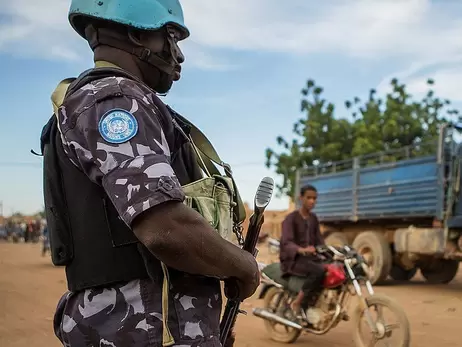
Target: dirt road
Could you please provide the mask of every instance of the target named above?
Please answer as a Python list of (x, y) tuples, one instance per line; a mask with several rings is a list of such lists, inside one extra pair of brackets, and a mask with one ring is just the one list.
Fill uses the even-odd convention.
[[(40, 254), (40, 245), (0, 243), (0, 347), (56, 347), (60, 346), (52, 331), (52, 320), (54, 309), (58, 299), (66, 288), (63, 269), (53, 267), (48, 257), (42, 258)], [(432, 347), (437, 345), (441, 347), (460, 346), (462, 342), (459, 332), (462, 313), (462, 271), (456, 280), (449, 285), (441, 286), (426, 285), (418, 275), (412, 283), (375, 288), (378, 292), (382, 292), (396, 299), (405, 309), (411, 322), (412, 330), (412, 346), (421, 347)], [(284, 346), (266, 339), (262, 321), (250, 314), (247, 316), (241, 316), (238, 321), (236, 347)], [(340, 347), (353, 346), (351, 340), (351, 327), (349, 323), (344, 323), (322, 338), (304, 335), (293, 346)], [(250, 311), (252, 307), (260, 305), (260, 301), (253, 299), (245, 303), (243, 308)], [(260, 254), (267, 260), (263, 246)]]

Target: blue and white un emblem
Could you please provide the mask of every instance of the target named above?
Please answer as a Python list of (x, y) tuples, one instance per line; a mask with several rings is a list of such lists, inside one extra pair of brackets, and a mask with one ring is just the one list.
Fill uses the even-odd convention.
[(132, 138), (137, 134), (138, 128), (138, 124), (134, 116), (130, 113), (124, 110), (120, 109), (115, 109), (107, 112), (101, 119), (99, 123), (99, 131), (102, 136), (107, 142), (111, 143), (120, 144), (126, 142)]

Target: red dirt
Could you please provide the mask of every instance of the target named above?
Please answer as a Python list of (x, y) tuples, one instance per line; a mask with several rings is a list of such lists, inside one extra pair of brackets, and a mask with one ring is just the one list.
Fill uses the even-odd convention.
[[(0, 243), (0, 346), (9, 347), (23, 347), (38, 346), (61, 347), (52, 330), (52, 318), (57, 301), (66, 289), (64, 269), (52, 267), (49, 257), (41, 258), (40, 245)], [(460, 345), (458, 332), (462, 310), (462, 271), (451, 284), (439, 286), (427, 285), (419, 275), (411, 283), (376, 287), (376, 292), (382, 292), (394, 298), (406, 311), (411, 322), (412, 334), (412, 346), (423, 347), (437, 346), (450, 347)], [(253, 298), (245, 302), (242, 308), (249, 311), (249, 315), (240, 317), (237, 323), (237, 336), (236, 347), (260, 347), (284, 346), (269, 340), (266, 336), (262, 320), (251, 315), (251, 308), (262, 304), (262, 302)], [(345, 322), (325, 336), (317, 337), (305, 334), (293, 346), (340, 347), (353, 346), (351, 338), (351, 323)], [(261, 246), (260, 260), (268, 260), (266, 246)]]

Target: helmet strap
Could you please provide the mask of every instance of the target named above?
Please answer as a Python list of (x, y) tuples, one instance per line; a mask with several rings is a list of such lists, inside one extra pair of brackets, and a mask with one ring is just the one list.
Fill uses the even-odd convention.
[[(90, 25), (84, 30), (89, 44), (92, 50), (101, 45), (107, 46), (124, 51), (149, 64), (169, 75), (173, 73), (176, 62), (170, 63), (158, 55), (158, 53), (154, 53), (149, 49), (143, 46), (137, 46), (123, 39), (119, 35), (115, 35), (109, 30), (99, 29)], [(173, 58), (175, 59), (175, 55), (173, 55), (174, 45), (169, 41), (173, 39), (169, 34), (167, 38)], [(100, 30), (104, 30), (104, 35), (100, 35)]]

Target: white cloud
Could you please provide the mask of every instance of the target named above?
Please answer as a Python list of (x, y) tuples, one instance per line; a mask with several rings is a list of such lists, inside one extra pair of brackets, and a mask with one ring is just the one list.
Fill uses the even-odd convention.
[[(188, 65), (203, 69), (224, 70), (238, 67), (237, 62), (226, 60), (226, 53), (236, 50), (274, 52), (295, 55), (306, 55), (314, 53), (336, 54), (340, 65), (344, 56), (354, 57), (366, 61), (372, 61), (386, 64), (389, 59), (396, 59), (403, 69), (385, 77), (378, 87), (379, 92), (387, 88), (391, 77), (397, 77), (408, 84), (411, 92), (417, 95), (426, 91), (425, 86), (426, 77), (422, 77), (422, 71), (433, 69), (431, 76), (436, 82), (435, 89), (438, 94), (456, 101), (462, 101), (461, 89), (462, 71), (453, 66), (462, 60), (462, 22), (460, 18), (462, 3), (454, 1), (406, 0), (289, 0), (285, 1), (277, 0), (180, 0), (183, 5), (187, 24), (192, 34), (191, 38), (183, 44)], [(0, 53), (73, 61), (90, 54), (87, 44), (71, 28), (67, 21), (67, 12), (71, 0), (0, 0)], [(246, 199), (251, 199), (258, 180), (245, 183)], [(196, 100), (177, 100), (184, 103), (196, 102)], [(241, 173), (241, 180), (245, 180), (245, 175)], [(223, 102), (220, 98), (212, 102)]]
[(427, 79), (430, 77), (435, 80), (435, 84), (432, 88), (435, 92), (437, 96), (449, 99), (452, 102), (462, 102), (462, 95), (460, 92), (462, 89), (462, 70), (459, 68), (454, 67), (454, 68), (443, 69), (435, 72), (430, 76), (422, 76), (407, 80), (406, 85), (410, 93), (418, 97), (426, 94), (428, 90)]
[(234, 63), (228, 61), (228, 59), (219, 54), (215, 52), (211, 52), (211, 50), (206, 47), (199, 45), (195, 41), (191, 40), (186, 40), (180, 43), (181, 48), (185, 53), (185, 64), (186, 66), (190, 65), (197, 68), (205, 70), (223, 71), (227, 71), (235, 69), (239, 66)]
[(68, 2), (60, 0), (46, 0), (46, 7), (43, 1), (27, 0), (16, 0), (12, 1), (4, 0), (0, 0), (0, 14), (4, 20), (0, 21), (0, 50), (12, 54), (24, 56), (37, 56), (42, 58), (74, 60), (79, 58), (79, 53), (86, 43), (75, 35), (67, 21), (67, 14)]
[(461, 50), (460, 40), (453, 40), (460, 37), (462, 27), (459, 18), (452, 13), (454, 5), (438, 6), (427, 0), (354, 0), (333, 0), (324, 2), (303, 0), (291, 0), (289, 7), (286, 2), (275, 0), (253, 0), (248, 2), (243, 0), (220, 2), (209, 0), (196, 0), (188, 2), (184, 1), (186, 20), (195, 40), (203, 46), (251, 50), (262, 50), (293, 53), (332, 52), (367, 58), (382, 58), (386, 56), (395, 56), (430, 57)]
[[(75, 61), (90, 53), (86, 42), (76, 34), (68, 23), (67, 14), (70, 1), (62, 0), (47, 0), (47, 6), (43, 6), (41, 2), (34, 0), (0, 0), (0, 18), (6, 18), (0, 21), (0, 52), (22, 56), (30, 56), (47, 59), (54, 59)], [(187, 54), (188, 64), (199, 68), (211, 70), (228, 70), (234, 68), (235, 64), (228, 62), (224, 59), (217, 59), (208, 48), (197, 44), (191, 39), (182, 44)]]
[[(406, 58), (410, 60), (435, 62), (448, 56), (462, 52), (462, 23), (456, 13), (460, 7), (457, 3), (447, 2), (436, 4), (426, 0), (332, 0), (323, 2), (304, 0), (292, 0), (285, 2), (278, 0), (227, 1), (205, 0), (182, 0), (186, 22), (192, 33), (191, 41), (184, 44), (188, 60), (197, 67), (212, 69), (226, 69), (233, 65), (216, 58), (216, 49), (260, 50), (292, 54), (323, 53), (336, 53), (368, 59), (385, 59), (389, 57)], [(42, 6), (43, 2), (32, 0), (0, 0), (0, 15), (11, 20), (0, 25), (0, 50), (63, 59), (76, 59), (83, 50), (88, 51), (84, 43), (72, 30), (67, 22), (68, 0), (47, 0), (47, 6)]]

